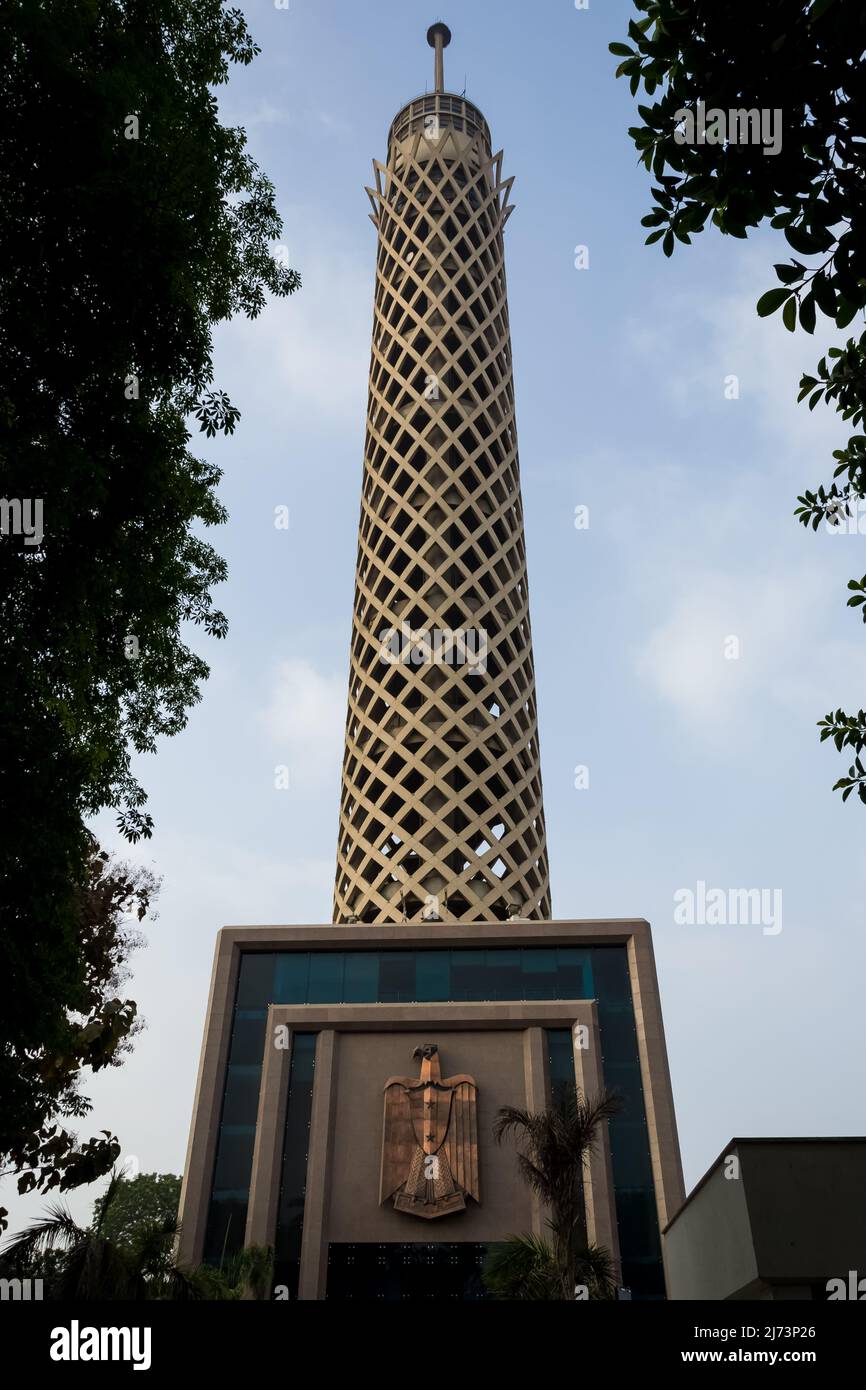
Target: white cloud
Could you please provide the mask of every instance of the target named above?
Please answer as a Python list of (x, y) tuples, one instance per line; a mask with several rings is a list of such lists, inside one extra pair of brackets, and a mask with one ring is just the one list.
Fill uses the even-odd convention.
[[(699, 428), (673, 432), (667, 456), (605, 460), (604, 478), (616, 480), (619, 502), (610, 533), (635, 577), (637, 599), (649, 628), (634, 650), (637, 671), (691, 731), (715, 741), (721, 728), (745, 742), (781, 716), (791, 715), (807, 729), (830, 708), (862, 706), (866, 675), (866, 643), (845, 609), (847, 578), (860, 570), (856, 540), (803, 530), (793, 516), (799, 491), (832, 475), (832, 452), (848, 434), (833, 409), (796, 404), (799, 379), (840, 336), (828, 322), (813, 335), (787, 333), (778, 315), (761, 321), (754, 310), (761, 293), (773, 283), (772, 254), (764, 244), (739, 251), (733, 276), (708, 294), (665, 293), (649, 319), (628, 325), (626, 339), (670, 404), (670, 414), (699, 421)], [(707, 420), (726, 453), (724, 467), (705, 468), (692, 440), (707, 436)], [(725, 400), (725, 377), (738, 377), (740, 399)], [(725, 659), (725, 640), (739, 639), (739, 660)]]
[(218, 371), (223, 361), (231, 364), (234, 393), (243, 398), (245, 376), (250, 383), (247, 389), (267, 398), (281, 426), (286, 417), (306, 428), (350, 428), (360, 437), (365, 416), (372, 308), (374, 244), (363, 263), (321, 222), (318, 210), (291, 209), (284, 217), (282, 244), (287, 250), (289, 264), (302, 275), (302, 288), (288, 298), (271, 302), (258, 320), (238, 318), (218, 330)]
[(275, 103), (265, 98), (260, 100), (250, 109), (230, 109), (228, 102), (222, 114), (227, 122), (239, 125), (248, 130), (263, 126), (284, 125), (308, 135), (324, 133), (329, 136), (350, 136), (353, 128), (350, 122), (336, 113), (320, 108), (306, 108), (297, 112), (285, 104)]
[[(861, 640), (844, 641), (822, 634), (823, 618), (839, 603), (834, 577), (817, 565), (803, 566), (796, 573), (768, 576), (741, 568), (736, 575), (705, 570), (691, 573), (688, 593), (676, 601), (668, 617), (654, 627), (635, 656), (638, 672), (688, 725), (716, 736), (721, 728), (737, 728), (741, 734), (754, 719), (774, 719), (781, 709), (795, 711), (802, 720), (816, 719), (830, 707), (846, 701), (856, 704), (866, 682), (866, 651)], [(727, 659), (726, 648), (732, 638), (738, 643), (739, 659)]]
[(335, 779), (341, 756), (345, 723), (347, 692), (346, 677), (323, 676), (306, 659), (294, 658), (280, 663), (275, 674), (268, 702), (260, 717), (277, 753), (288, 767), (292, 783), (317, 786)]
[[(776, 458), (787, 467), (792, 454), (799, 460), (805, 456), (814, 457), (816, 474), (829, 470), (830, 454), (848, 434), (833, 410), (819, 404), (814, 412), (796, 402), (801, 374), (813, 371), (827, 347), (847, 339), (827, 320), (819, 320), (815, 335), (787, 332), (778, 313), (762, 320), (755, 312), (761, 293), (777, 284), (771, 264), (775, 254), (764, 244), (740, 250), (735, 281), (716, 293), (666, 292), (655, 306), (654, 316), (627, 324), (626, 337), (629, 347), (659, 374), (661, 386), (681, 417), (690, 418), (710, 410), (756, 410), (758, 425), (776, 447)], [(738, 378), (739, 400), (725, 399), (726, 378)], [(777, 248), (774, 259), (784, 261), (785, 250)], [(684, 341), (693, 345), (688, 354), (683, 352)]]
[[(234, 840), (218, 840), (195, 833), (161, 832), (158, 828), (153, 841), (132, 846), (103, 834), (102, 841), (115, 849), (120, 861), (145, 864), (164, 880), (158, 903), (158, 925), (147, 926), (150, 949), (148, 956), (134, 959), (136, 973), (147, 972), (162, 950), (170, 949), (176, 959), (207, 960), (215, 932), (225, 924), (285, 924), (320, 919), (323, 909), (330, 913), (329, 895), (334, 873), (334, 859), (288, 853), (280, 858)], [(171, 933), (182, 922), (190, 937), (172, 941)]]

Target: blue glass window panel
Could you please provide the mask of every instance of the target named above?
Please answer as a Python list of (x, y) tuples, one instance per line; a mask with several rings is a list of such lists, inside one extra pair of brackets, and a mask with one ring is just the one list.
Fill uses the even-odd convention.
[(248, 1187), (250, 1179), (255, 1132), (255, 1125), (233, 1126), (223, 1124), (220, 1134), (214, 1181), (214, 1189), (234, 1189)]
[(631, 1009), (615, 1008), (599, 1008), (599, 1015), (602, 1039), (602, 1049), (605, 1066), (631, 1062), (637, 1057), (637, 1039), (633, 1016)]
[(450, 954), (447, 950), (433, 951), (424, 950), (416, 954), (415, 962), (416, 980), (416, 997), (418, 1001), (442, 1001), (449, 999), (450, 987)]
[(261, 1069), (260, 1065), (230, 1065), (227, 1070), (227, 1078), (222, 1119), (222, 1124), (233, 1125), (255, 1125), (257, 1117)]
[(550, 999), (557, 999), (557, 965), (555, 948), (528, 948), (523, 951), (523, 967), (524, 996), (525, 1000)]
[(588, 961), (586, 951), (579, 948), (565, 947), (556, 949), (557, 967), (557, 997), (563, 999), (585, 999), (594, 997), (587, 990)]
[(236, 1004), (236, 1008), (260, 1008), (272, 1002), (274, 997), (274, 976), (276, 957), (275, 953), (261, 952), (243, 952), (241, 956)]
[(311, 1087), (313, 1082), (314, 1072), (316, 1041), (319, 1034), (313, 1033), (293, 1033), (292, 1038), (292, 1049), (290, 1083), (290, 1088), (298, 1087), (300, 1092), (300, 1088)]
[(633, 1296), (645, 1299), (665, 1299), (665, 1286), (663, 1268), (660, 1260), (655, 1259), (651, 1260), (629, 1259), (623, 1258), (622, 1269), (624, 1286), (632, 1290)]
[(486, 953), (485, 965), (487, 980), (485, 997), (492, 1000), (508, 1000), (519, 1001), (523, 999), (523, 980), (521, 966), (521, 954), (520, 950), (496, 949), (489, 949)]
[(209, 1207), (208, 1219), (204, 1251), (204, 1258), (207, 1263), (217, 1265), (243, 1248), (248, 1204), (248, 1190), (214, 1191)]
[[(239, 983), (238, 1007), (265, 1007), (270, 1003), (407, 1002), (440, 999), (461, 1000), (599, 998), (600, 1010), (612, 1013), (618, 1009), (632, 1013), (626, 950), (620, 946), (609, 947), (491, 948), (485, 951), (452, 949), (448, 976), (443, 968), (446, 952), (393, 950), (370, 951), (243, 953)], [(373, 984), (374, 960), (378, 969), (378, 983)]]
[(622, 1098), (623, 1104), (621, 1115), (625, 1118), (640, 1118), (643, 1114), (643, 1095), (640, 1069), (637, 1062), (621, 1064), (611, 1063), (605, 1060), (604, 1073), (605, 1083), (608, 1089), (615, 1092)]
[(344, 990), (343, 1003), (370, 1003), (377, 1002), (379, 975), (379, 953), (374, 951), (347, 952), (345, 958)]
[(609, 1003), (617, 1003), (631, 1007), (631, 992), (626, 948), (620, 946), (593, 948), (594, 996)]
[(647, 1129), (643, 1120), (633, 1120), (618, 1116), (609, 1122), (609, 1131), (615, 1188), (652, 1188), (653, 1182)]
[(310, 961), (310, 952), (289, 952), (278, 955), (277, 962), (274, 1002), (286, 1005), (301, 1005), (308, 1002)]
[(343, 983), (344, 953), (340, 951), (311, 952), (310, 959), (309, 986), (307, 1003), (328, 1003), (341, 1002), (343, 995)]
[(488, 998), (486, 974), (486, 952), (482, 950), (452, 950), (451, 955), (451, 998), (455, 1001), (479, 1001)]
[(267, 1016), (264, 1010), (247, 1010), (236, 1012), (232, 1036), (229, 1060), (232, 1065), (257, 1064), (261, 1066), (263, 1058)]
[(382, 952), (380, 958), (379, 985), (379, 1000), (384, 1003), (413, 1002), (416, 998), (415, 969), (415, 956), (413, 952)]
[(573, 1089), (576, 1083), (572, 1035), (570, 1029), (548, 1029), (546, 1032), (548, 1048), (548, 1061), (551, 1098), (556, 1101), (562, 1094), (566, 1087)]
[(274, 1283), (287, 1285), (291, 1298), (297, 1298), (304, 1210), (317, 1035), (313, 1033), (296, 1033), (292, 1039), (292, 1051), (283, 1152), (282, 1172), (275, 1245)]
[(618, 1223), (621, 1243), (631, 1257), (658, 1259), (660, 1255), (660, 1246), (657, 1211), (654, 1193), (646, 1189), (621, 1189), (616, 1196)]

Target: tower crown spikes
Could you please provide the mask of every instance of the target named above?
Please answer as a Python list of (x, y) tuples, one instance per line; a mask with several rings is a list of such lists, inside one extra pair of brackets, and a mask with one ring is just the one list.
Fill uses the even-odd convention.
[(374, 159), (375, 188), (368, 188), (378, 238), (368, 403), (334, 904), (335, 922), (544, 921), (551, 916), (503, 239), (511, 189), (482, 113), (463, 97), (444, 93), (443, 53), (452, 35), (438, 22), (427, 33), (436, 55), (436, 91), (408, 103), (390, 126), (386, 164)]
[(428, 43), (435, 50), (434, 69), (434, 90), (438, 93), (444, 92), (444, 48), (449, 45), (452, 37), (451, 32), (447, 25), (441, 22), (437, 22), (428, 29), (427, 37)]

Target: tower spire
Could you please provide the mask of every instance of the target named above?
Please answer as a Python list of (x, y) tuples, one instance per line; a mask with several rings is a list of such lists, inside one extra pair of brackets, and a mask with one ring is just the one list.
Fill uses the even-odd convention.
[(436, 93), (444, 92), (444, 48), (449, 45), (452, 37), (451, 32), (447, 25), (441, 22), (437, 22), (428, 29), (427, 37), (428, 43), (435, 51), (435, 72), (434, 89)]

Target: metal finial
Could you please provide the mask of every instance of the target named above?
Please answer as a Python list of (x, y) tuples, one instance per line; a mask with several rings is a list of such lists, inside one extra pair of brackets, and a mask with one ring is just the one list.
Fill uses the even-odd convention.
[(437, 22), (428, 29), (427, 38), (429, 45), (435, 49), (435, 76), (434, 91), (439, 93), (444, 91), (444, 48), (449, 45), (452, 37), (451, 32), (447, 25), (441, 22)]

